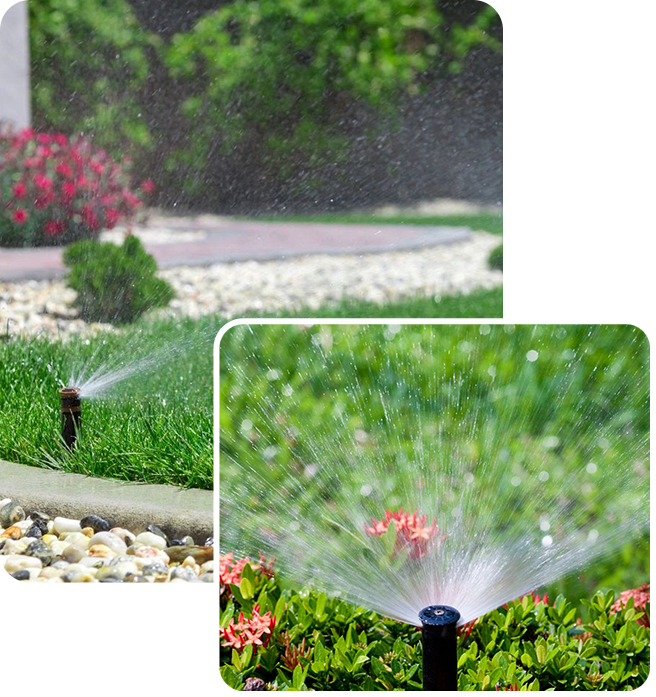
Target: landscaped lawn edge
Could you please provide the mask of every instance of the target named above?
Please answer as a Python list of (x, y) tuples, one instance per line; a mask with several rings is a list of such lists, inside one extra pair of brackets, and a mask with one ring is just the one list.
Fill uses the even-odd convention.
[(185, 535), (192, 535), (196, 544), (202, 545), (206, 538), (213, 535), (213, 492), (199, 489), (183, 489), (169, 485), (156, 485), (115, 481), (39, 468), (0, 460), (0, 498), (10, 498), (18, 502), (28, 514), (37, 509), (53, 517), (79, 518), (93, 513), (107, 520), (114, 526), (124, 527), (135, 533), (144, 530), (150, 522), (160, 527), (171, 537), (180, 538)]

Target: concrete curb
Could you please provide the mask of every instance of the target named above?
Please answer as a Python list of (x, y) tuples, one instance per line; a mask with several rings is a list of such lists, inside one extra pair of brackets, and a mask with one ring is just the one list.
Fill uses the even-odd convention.
[(213, 535), (213, 492), (195, 489), (183, 489), (167, 485), (153, 485), (107, 480), (12, 463), (0, 460), (0, 499), (7, 497), (17, 501), (29, 515), (35, 509), (52, 516), (79, 518), (93, 513), (106, 519), (114, 526), (124, 527), (135, 533), (142, 531), (150, 523), (156, 524), (172, 537), (192, 536), (197, 544), (203, 544), (206, 538)]

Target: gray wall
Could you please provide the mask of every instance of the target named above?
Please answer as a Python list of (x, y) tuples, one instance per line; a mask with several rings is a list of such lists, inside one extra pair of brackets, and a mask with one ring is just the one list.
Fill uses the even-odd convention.
[(27, 2), (19, 2), (11, 7), (3, 16), (0, 22), (0, 122), (7, 121), (17, 128), (30, 126), (29, 55), (27, 25)]

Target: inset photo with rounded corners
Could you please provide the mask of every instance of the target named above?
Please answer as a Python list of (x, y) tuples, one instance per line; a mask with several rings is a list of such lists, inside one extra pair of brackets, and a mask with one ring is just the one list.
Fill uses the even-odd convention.
[(220, 407), (218, 412), (220, 512), (221, 677), (237, 690), (464, 690), (635, 689), (649, 674), (649, 347), (647, 337), (636, 327), (615, 325), (567, 325), (319, 324), (236, 324), (217, 341)]

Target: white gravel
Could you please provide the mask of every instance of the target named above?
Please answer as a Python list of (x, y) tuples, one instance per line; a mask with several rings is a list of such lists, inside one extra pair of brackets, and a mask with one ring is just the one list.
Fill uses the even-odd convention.
[[(196, 317), (216, 312), (230, 319), (256, 312), (283, 312), (334, 304), (346, 298), (370, 301), (381, 304), (419, 296), (434, 298), (502, 285), (502, 273), (486, 268), (489, 252), (501, 242), (499, 237), (486, 233), (475, 233), (467, 241), (415, 250), (363, 255), (318, 255), (265, 262), (253, 261), (217, 264), (207, 267), (178, 267), (161, 271), (160, 275), (173, 285), (177, 296), (168, 308), (153, 312), (154, 316)], [(0, 283), (0, 333), (35, 335), (44, 335), (63, 338), (70, 333), (91, 333), (112, 329), (107, 325), (89, 325), (76, 318), (71, 305), (76, 293), (67, 288), (63, 280)]]

